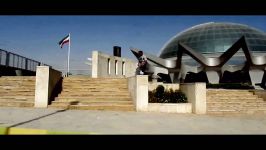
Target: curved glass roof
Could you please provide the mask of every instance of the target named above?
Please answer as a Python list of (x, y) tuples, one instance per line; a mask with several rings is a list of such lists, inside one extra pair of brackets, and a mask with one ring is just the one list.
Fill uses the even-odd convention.
[(262, 52), (266, 52), (266, 33), (255, 28), (246, 25), (233, 23), (216, 23), (210, 22), (212, 23), (207, 23), (194, 26), (178, 34), (169, 40), (161, 50), (159, 57), (164, 58), (168, 58), (175, 57), (178, 50), (178, 43), (179, 41), (187, 45), (193, 49), (199, 52), (204, 53), (211, 53), (224, 52), (234, 44), (238, 39), (244, 35), (246, 39), (249, 50), (253, 51)]

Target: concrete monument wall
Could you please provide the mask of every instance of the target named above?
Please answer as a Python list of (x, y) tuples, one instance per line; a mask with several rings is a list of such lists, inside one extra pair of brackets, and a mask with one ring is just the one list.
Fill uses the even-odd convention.
[(103, 53), (99, 51), (93, 51), (92, 54), (92, 76), (93, 78), (106, 77), (116, 77), (120, 78), (125, 77), (130, 77), (135, 75), (136, 70), (137, 66), (137, 62), (133, 60), (125, 58), (113, 56), (106, 54)]

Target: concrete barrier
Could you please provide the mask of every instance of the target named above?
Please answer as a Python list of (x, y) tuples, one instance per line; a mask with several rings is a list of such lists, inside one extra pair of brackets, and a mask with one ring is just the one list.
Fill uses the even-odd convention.
[(175, 113), (192, 113), (192, 104), (190, 103), (150, 103), (149, 102), (147, 111), (152, 112), (158, 112)]
[(128, 78), (128, 88), (130, 92), (131, 96), (133, 100), (133, 102), (136, 108), (136, 111), (147, 111), (148, 105), (148, 75), (137, 75)]
[(136, 90), (137, 92), (136, 87), (137, 89), (136, 84), (136, 78), (138, 77), (135, 76), (134, 76), (127, 78), (128, 85), (127, 83), (128, 87), (128, 91), (130, 92), (130, 95), (133, 101), (133, 103), (136, 107)]
[(62, 78), (62, 73), (49, 67), (50, 66), (37, 66), (36, 76), (35, 95), (35, 107), (44, 108), (45, 108), (48, 106), (49, 100), (50, 102), (52, 98), (53, 100), (53, 95), (54, 95), (53, 91), (58, 83)]
[[(148, 76), (146, 75), (136, 75), (138, 76), (133, 76), (128, 78), (128, 88), (130, 92), (132, 98), (137, 111), (163, 112), (172, 113), (189, 113), (202, 114), (206, 114), (206, 83), (197, 83), (175, 84), (151, 83), (150, 85), (148, 82)], [(159, 85), (163, 85), (166, 89), (173, 88), (171, 89), (176, 90), (180, 89), (186, 95), (188, 99), (188, 103), (149, 103), (148, 100), (148, 90), (152, 90), (156, 88)]]
[(188, 99), (188, 102), (191, 103), (192, 103), (192, 112), (196, 114), (206, 114), (206, 83), (183, 83), (185, 84), (180, 84), (180, 88), (182, 92), (184, 92)]
[[(146, 109), (150, 112), (158, 112), (175, 113), (192, 113), (192, 104), (190, 103), (149, 103), (148, 105), (148, 109)], [(178, 90), (180, 90), (180, 84), (166, 84), (162, 82), (158, 82), (156, 83), (149, 83), (149, 91), (152, 91), (156, 89), (158, 85), (162, 85), (166, 90), (173, 89), (173, 91)]]

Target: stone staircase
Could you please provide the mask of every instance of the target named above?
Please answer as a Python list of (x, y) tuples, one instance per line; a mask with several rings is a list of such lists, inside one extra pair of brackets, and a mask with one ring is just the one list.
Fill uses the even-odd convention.
[(35, 76), (4, 76), (0, 77), (0, 107), (34, 107), (35, 85)]
[(127, 85), (127, 79), (123, 78), (100, 78), (78, 77), (71, 76), (63, 79), (62, 91), (48, 107), (67, 109), (91, 110), (103, 110), (126, 111), (134, 111), (133, 101), (130, 96)]
[(253, 94), (253, 91), (245, 90), (234, 90), (214, 89), (208, 89), (207, 92), (207, 113), (210, 114), (261, 114), (266, 114), (266, 101), (263, 100), (263, 98), (259, 98), (258, 96)]

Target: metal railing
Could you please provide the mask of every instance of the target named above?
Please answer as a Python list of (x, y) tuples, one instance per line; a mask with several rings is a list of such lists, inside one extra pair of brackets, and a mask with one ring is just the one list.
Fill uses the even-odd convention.
[(25, 70), (27, 70), (31, 71), (36, 72), (36, 67), (39, 66), (43, 65), (44, 66), (50, 66), (42, 63), (20, 55), (0, 49), (0, 65), (8, 67), (10, 67)]

